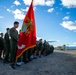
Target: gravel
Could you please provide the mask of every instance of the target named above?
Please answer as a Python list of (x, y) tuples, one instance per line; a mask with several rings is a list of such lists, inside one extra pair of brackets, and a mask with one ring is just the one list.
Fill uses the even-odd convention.
[(4, 65), (2, 60), (0, 60), (0, 75), (76, 75), (76, 50), (65, 51), (55, 50), (54, 49), (54, 53), (42, 58), (35, 59), (30, 62), (26, 64), (21, 65), (20, 67), (16, 67), (16, 69), (14, 70), (10, 68), (9, 69), (9, 64), (6, 64)]

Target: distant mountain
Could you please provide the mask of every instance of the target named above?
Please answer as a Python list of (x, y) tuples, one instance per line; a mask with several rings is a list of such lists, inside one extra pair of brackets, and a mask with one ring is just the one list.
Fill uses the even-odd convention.
[(76, 46), (66, 46), (66, 49), (69, 50), (76, 50)]

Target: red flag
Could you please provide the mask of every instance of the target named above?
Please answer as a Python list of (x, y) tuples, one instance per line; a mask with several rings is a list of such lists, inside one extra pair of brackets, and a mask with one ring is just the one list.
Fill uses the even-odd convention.
[(35, 20), (34, 15), (33, 4), (33, 0), (32, 0), (31, 4), (28, 10), (24, 19), (21, 31), (19, 37), (18, 44), (18, 48), (16, 58), (20, 57), (23, 53), (24, 52), (30, 48), (34, 47), (35, 45), (36, 47), (36, 31)]

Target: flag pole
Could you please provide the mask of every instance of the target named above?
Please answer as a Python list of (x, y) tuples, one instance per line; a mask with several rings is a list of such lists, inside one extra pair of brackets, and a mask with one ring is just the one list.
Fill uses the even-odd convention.
[(33, 5), (33, 1), (35, 0), (32, 0), (32, 3)]

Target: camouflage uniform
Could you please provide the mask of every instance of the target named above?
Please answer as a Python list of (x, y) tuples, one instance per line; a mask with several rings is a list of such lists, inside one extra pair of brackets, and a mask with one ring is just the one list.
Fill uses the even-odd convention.
[(38, 49), (39, 57), (40, 57), (42, 53), (43, 47), (42, 39), (40, 39), (38, 45)]
[(14, 27), (10, 29), (10, 34), (11, 38), (10, 42), (11, 46), (10, 57), (10, 61), (11, 63), (15, 63), (16, 57), (17, 46), (18, 36), (18, 32)]
[(4, 50), (4, 40), (1, 36), (0, 38), (0, 58), (1, 60), (2, 50)]
[(4, 61), (8, 61), (9, 57), (10, 49), (10, 43), (9, 34), (7, 33), (5, 33), (4, 40), (4, 45), (5, 49), (4, 47), (5, 53)]
[(47, 50), (47, 43), (48, 42), (44, 41), (43, 46), (43, 54), (45, 57)]

